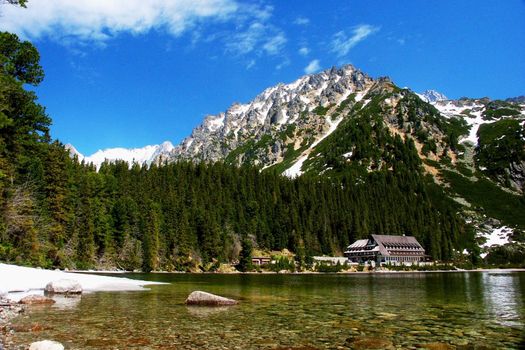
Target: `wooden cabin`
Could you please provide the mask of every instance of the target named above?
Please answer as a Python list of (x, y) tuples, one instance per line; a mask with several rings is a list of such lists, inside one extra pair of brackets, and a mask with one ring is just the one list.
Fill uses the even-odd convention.
[(265, 265), (270, 263), (271, 262), (271, 258), (269, 257), (252, 257), (252, 264), (255, 265)]
[(357, 263), (369, 263), (373, 262), (378, 265), (383, 265), (387, 264), (396, 265), (410, 265), (425, 261), (425, 251), (416, 238), (412, 236), (376, 235), (370, 235), (369, 239), (364, 239), (358, 240), (349, 246), (345, 252), (345, 256), (352, 262)]

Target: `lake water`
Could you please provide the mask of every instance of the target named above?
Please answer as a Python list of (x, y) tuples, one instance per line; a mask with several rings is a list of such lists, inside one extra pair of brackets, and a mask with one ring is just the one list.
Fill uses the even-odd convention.
[[(39, 324), (35, 332), (17, 332), (12, 336), (15, 343), (21, 344), (43, 339), (52, 339), (63, 343), (69, 349), (269, 349), (294, 347), (306, 349), (391, 348), (465, 349), (517, 349), (525, 347), (525, 272), (471, 272), (459, 273), (280, 275), (275, 274), (251, 275), (130, 274), (126, 277), (167, 282), (171, 285), (154, 286), (147, 292), (92, 293), (83, 295), (80, 299), (65, 299), (52, 306), (33, 308), (14, 322), (18, 326)], [(188, 307), (184, 305), (185, 298), (193, 290), (202, 290), (241, 300), (239, 305), (226, 308)]]

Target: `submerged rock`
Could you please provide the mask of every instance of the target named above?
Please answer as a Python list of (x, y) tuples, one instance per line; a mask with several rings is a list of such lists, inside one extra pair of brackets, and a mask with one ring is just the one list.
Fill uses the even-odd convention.
[(62, 279), (54, 281), (48, 283), (45, 288), (45, 292), (51, 294), (82, 294), (82, 287), (77, 281), (68, 279)]
[(361, 350), (362, 349), (394, 349), (393, 343), (390, 340), (381, 338), (371, 337), (356, 337), (346, 340), (351, 349)]
[(32, 305), (43, 304), (54, 304), (55, 302), (54, 300), (48, 297), (40, 295), (28, 295), (20, 300), (19, 303), (22, 304)]
[(186, 304), (189, 305), (213, 306), (222, 306), (233, 305), (238, 304), (238, 301), (209, 293), (201, 291), (195, 291), (190, 294), (186, 300)]
[(453, 350), (456, 348), (455, 347), (446, 343), (434, 342), (436, 343), (432, 343), (420, 344), (418, 347), (430, 350)]
[(60, 343), (53, 341), (48, 340), (44, 340), (44, 341), (35, 342), (30, 345), (29, 350), (64, 350), (64, 346)]

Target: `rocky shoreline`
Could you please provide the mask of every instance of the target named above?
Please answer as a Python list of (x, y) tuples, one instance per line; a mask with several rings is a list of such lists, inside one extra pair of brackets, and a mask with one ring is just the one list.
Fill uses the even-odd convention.
[(0, 350), (15, 350), (24, 349), (21, 347), (16, 347), (12, 344), (11, 337), (13, 333), (12, 325), (10, 321), (25, 311), (25, 306), (4, 297), (0, 297)]

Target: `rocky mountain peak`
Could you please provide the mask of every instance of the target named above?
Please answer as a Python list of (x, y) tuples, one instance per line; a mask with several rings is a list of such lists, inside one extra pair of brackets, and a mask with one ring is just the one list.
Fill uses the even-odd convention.
[[(187, 159), (214, 161), (227, 158), (231, 152), (250, 143), (256, 143), (261, 142), (262, 138), (275, 137), (280, 134), (280, 139), (286, 131), (291, 132), (292, 125), (298, 127), (308, 126), (313, 129), (313, 136), (317, 137), (324, 131), (330, 128), (330, 123), (322, 109), (335, 107), (354, 93), (358, 95), (373, 86), (374, 80), (351, 65), (346, 65), (339, 68), (333, 67), (319, 73), (306, 75), (289, 84), (280, 83), (265, 90), (248, 103), (234, 103), (225, 112), (214, 115), (207, 116), (201, 125), (195, 128), (190, 136), (174, 149), (169, 156), (170, 160)], [(273, 144), (273, 151), (255, 156), (254, 163), (265, 164), (279, 161), (287, 149), (285, 140)], [(245, 161), (244, 154), (237, 159), (228, 159), (235, 163)], [(288, 137), (297, 139), (298, 135), (293, 134)]]
[(435, 90), (427, 90), (422, 93), (423, 94), (418, 94), (423, 101), (431, 103), (435, 102), (448, 100), (448, 98), (443, 94)]

